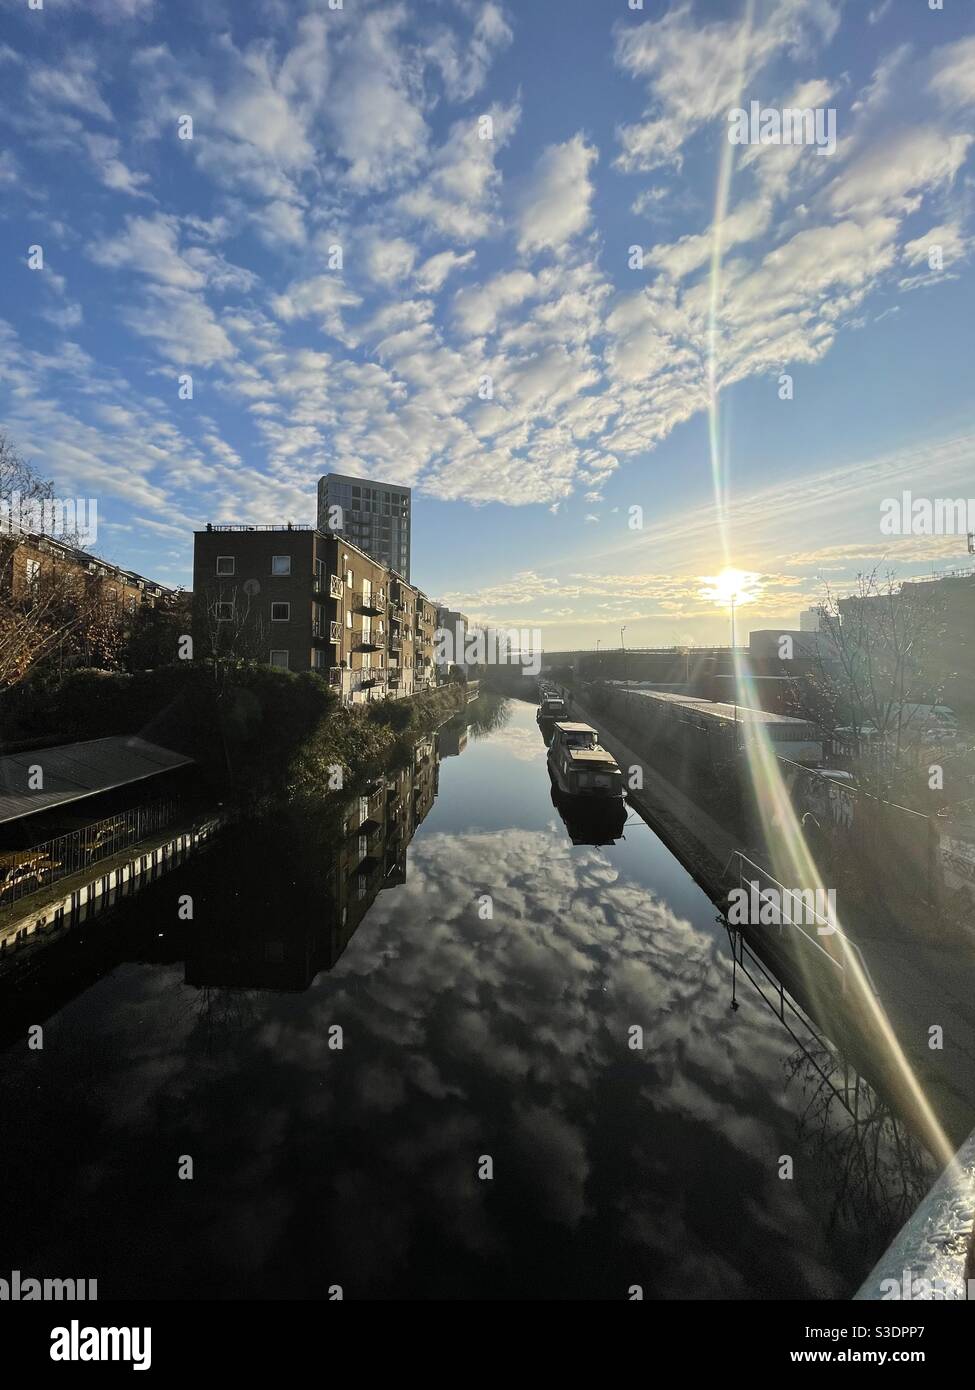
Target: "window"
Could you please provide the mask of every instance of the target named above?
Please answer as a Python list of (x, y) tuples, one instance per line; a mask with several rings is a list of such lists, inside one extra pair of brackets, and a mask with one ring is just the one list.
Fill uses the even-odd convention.
[(283, 622), (290, 621), (290, 602), (273, 602), (271, 605), (271, 620), (275, 622)]
[(272, 649), (270, 652), (270, 666), (285, 669), (289, 669), (289, 652), (285, 649)]
[(31, 559), (27, 559), (25, 567), (25, 577), (27, 585), (33, 587), (38, 583), (40, 574), (40, 561)]
[(291, 555), (274, 555), (272, 558), (272, 575), (279, 576), (286, 576), (291, 574)]
[(565, 734), (565, 742), (568, 747), (573, 749), (590, 750), (596, 748), (596, 735), (590, 732), (576, 731)]
[(354, 582), (354, 575), (352, 569), (347, 569), (345, 578), (347, 588), (352, 589)]
[(218, 621), (227, 621), (232, 620), (234, 613), (234, 607), (233, 602), (223, 601), (216, 604), (216, 616)]
[(216, 574), (219, 576), (233, 576), (235, 573), (235, 557), (231, 556), (217, 556), (216, 565)]
[(353, 622), (351, 610), (347, 610), (345, 615), (346, 619), (346, 628), (351, 629), (353, 625)]

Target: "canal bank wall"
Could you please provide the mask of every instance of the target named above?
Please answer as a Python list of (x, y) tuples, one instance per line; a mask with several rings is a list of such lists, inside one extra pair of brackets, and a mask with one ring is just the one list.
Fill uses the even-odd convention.
[[(924, 913), (912, 928), (877, 911), (861, 912), (856, 900), (841, 915), (844, 931), (864, 963), (864, 979), (833, 969), (812, 944), (793, 930), (744, 928), (744, 935), (835, 1043), (851, 1053), (863, 1075), (881, 1092), (895, 1099), (916, 1134), (943, 1163), (975, 1125), (975, 966), (970, 949), (956, 939), (941, 940)], [(760, 864), (768, 863), (763, 845), (751, 843), (724, 818), (722, 803), (704, 805), (687, 790), (659, 771), (647, 750), (605, 711), (592, 707), (584, 694), (569, 690), (570, 713), (598, 727), (602, 741), (624, 769), (641, 767), (644, 788), (628, 793), (628, 799), (724, 914), (730, 889), (738, 886), (737, 852)], [(940, 1048), (930, 1046), (932, 1025), (942, 1029)], [(905, 1067), (917, 1085), (905, 1088)]]
[(861, 1301), (975, 1301), (975, 1135), (974, 1131), (868, 1276), (855, 1297)]

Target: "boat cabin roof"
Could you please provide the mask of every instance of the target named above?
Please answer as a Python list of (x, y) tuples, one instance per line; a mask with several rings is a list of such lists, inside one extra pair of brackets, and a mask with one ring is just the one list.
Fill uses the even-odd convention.
[(563, 732), (571, 732), (588, 733), (596, 736), (597, 731), (586, 723), (562, 721), (557, 723), (555, 728)]

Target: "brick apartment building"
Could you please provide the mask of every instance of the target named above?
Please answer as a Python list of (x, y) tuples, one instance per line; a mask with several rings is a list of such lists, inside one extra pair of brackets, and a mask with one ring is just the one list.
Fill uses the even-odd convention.
[(436, 683), (433, 665), (434, 609), (427, 599), (401, 577), (343, 537), (300, 526), (251, 527), (211, 525), (194, 535), (194, 627), (197, 655), (235, 654), (294, 671), (317, 670), (348, 704), (410, 693)]
[(53, 583), (62, 584), (66, 598), (84, 596), (117, 606), (125, 612), (134, 613), (142, 605), (154, 606), (175, 596), (175, 590), (44, 534), (21, 532), (0, 537), (0, 588), (14, 604), (29, 601), (32, 595)]

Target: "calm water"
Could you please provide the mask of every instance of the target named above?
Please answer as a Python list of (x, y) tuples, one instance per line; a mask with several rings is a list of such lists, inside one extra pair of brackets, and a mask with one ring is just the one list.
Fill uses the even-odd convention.
[[(649, 1297), (847, 1297), (880, 1254), (926, 1177), (903, 1134), (896, 1150), (881, 1114), (866, 1144), (809, 1059), (749, 986), (740, 981), (733, 1010), (730, 949), (712, 903), (634, 813), (616, 844), (574, 846), (553, 803), (534, 708), (514, 701), (501, 728), (468, 742), (448, 731), (380, 801), (401, 809), (401, 847), (371, 828), (383, 813), (362, 807), (366, 836), (347, 839), (337, 862), (316, 846), (314, 827), (271, 834), (258, 846), (226, 843), (172, 873), (63, 946), (50, 946), (30, 985), (27, 1021), (45, 1023), (45, 1050), (28, 1052), (20, 1023), (10, 1026), (0, 1068), (0, 1111), (5, 1155), (0, 1212), (0, 1272), (99, 1278), (99, 1296), (323, 1297), (337, 1283), (348, 1297), (623, 1298), (634, 1283)], [(182, 893), (193, 895), (194, 921), (178, 921)], [(193, 1157), (193, 1181), (178, 1179), (180, 1156)], [(793, 1156), (795, 1178), (779, 1178), (780, 1155)], [(493, 1179), (477, 1178), (483, 1155), (493, 1159)], [(634, 1025), (644, 1029), (643, 1049), (627, 1045)], [(342, 1027), (343, 1049), (328, 1046), (334, 1026)]]

